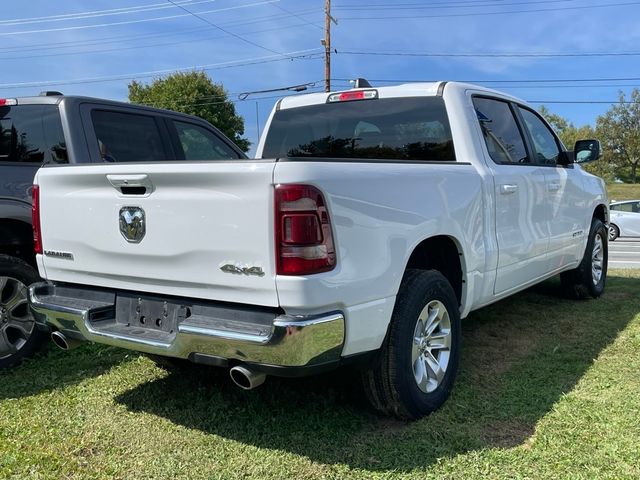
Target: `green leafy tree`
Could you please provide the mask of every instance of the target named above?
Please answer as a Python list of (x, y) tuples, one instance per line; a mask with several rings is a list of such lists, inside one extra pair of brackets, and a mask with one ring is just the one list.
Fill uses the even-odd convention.
[[(572, 151), (577, 140), (586, 139), (601, 138), (591, 125), (584, 125), (580, 127), (576, 127), (573, 123), (561, 116), (550, 112), (545, 106), (541, 106), (538, 111), (549, 123), (558, 135), (563, 144)], [(610, 182), (616, 177), (615, 172), (615, 164), (611, 161), (611, 157), (605, 149), (603, 154), (603, 158), (595, 162), (584, 164), (583, 168), (589, 172), (599, 176)]]
[(618, 177), (636, 183), (638, 171), (640, 164), (640, 91), (636, 88), (631, 93), (631, 102), (627, 101), (623, 92), (619, 92), (619, 103), (613, 105), (611, 109), (597, 119), (596, 128), (607, 151), (611, 162), (618, 167)]
[(232, 140), (244, 151), (248, 151), (251, 142), (241, 136), (244, 134), (244, 119), (236, 113), (234, 105), (229, 101), (227, 93), (221, 84), (215, 84), (204, 71), (194, 71), (184, 73), (180, 72), (155, 80), (149, 84), (144, 84), (134, 80), (128, 86), (128, 96), (130, 102), (168, 109), (200, 117), (208, 121), (219, 129)]

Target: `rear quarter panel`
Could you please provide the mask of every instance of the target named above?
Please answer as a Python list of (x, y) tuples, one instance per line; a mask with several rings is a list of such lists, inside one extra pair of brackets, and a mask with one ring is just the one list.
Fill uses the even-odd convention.
[(384, 336), (403, 274), (412, 251), (424, 239), (438, 235), (446, 235), (455, 239), (461, 254), (462, 268), (465, 279), (468, 272), (485, 270), (485, 242), (483, 234), (484, 204), (480, 177), (472, 165), (464, 164), (388, 162), (280, 161), (275, 168), (274, 183), (302, 183), (314, 185), (324, 193), (328, 204), (338, 257), (337, 268), (330, 272), (304, 277), (277, 276), (277, 286), (280, 305), (289, 313), (317, 313), (334, 308), (345, 312), (347, 317), (347, 333), (345, 355), (379, 347)]

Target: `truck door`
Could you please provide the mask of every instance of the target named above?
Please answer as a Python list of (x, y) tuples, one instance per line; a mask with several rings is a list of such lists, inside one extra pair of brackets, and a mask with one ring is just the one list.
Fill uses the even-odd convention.
[(545, 194), (549, 205), (548, 212), (549, 230), (550, 236), (547, 257), (547, 272), (553, 271), (580, 260), (582, 256), (585, 236), (588, 236), (590, 225), (587, 223), (591, 217), (585, 213), (583, 186), (576, 169), (572, 164), (568, 166), (557, 165), (560, 154), (560, 143), (552, 131), (536, 112), (518, 105), (518, 110), (521, 116), (524, 130), (528, 134), (536, 163), (544, 166), (545, 184)]
[(546, 255), (549, 239), (545, 168), (534, 163), (517, 120), (513, 105), (506, 101), (489, 97), (473, 96), (473, 102), (485, 142), (489, 165), (494, 175), (495, 201), (495, 228), (498, 247), (498, 262), (494, 293), (499, 294), (520, 286), (546, 273)]

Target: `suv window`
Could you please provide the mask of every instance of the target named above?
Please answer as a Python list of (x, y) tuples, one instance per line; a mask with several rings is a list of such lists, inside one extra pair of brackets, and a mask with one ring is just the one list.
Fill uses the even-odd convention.
[(535, 163), (546, 165), (556, 165), (560, 154), (560, 150), (558, 144), (554, 135), (544, 122), (540, 119), (538, 115), (531, 111), (522, 107), (518, 107), (524, 121), (525, 126), (533, 142), (535, 150), (536, 158)]
[(610, 210), (622, 211), (625, 212), (640, 213), (640, 202), (625, 202), (627, 203), (623, 203), (610, 206)]
[(443, 99), (439, 97), (414, 97), (361, 100), (341, 102), (284, 109), (276, 112), (270, 126), (263, 151), (262, 158), (303, 157), (352, 158), (444, 161), (456, 161), (454, 147), (447, 113)]
[(473, 103), (489, 154), (495, 163), (530, 163), (523, 138), (509, 104), (503, 101), (481, 97), (473, 97)]
[(161, 161), (167, 158), (158, 124), (154, 116), (102, 110), (94, 110), (90, 113), (102, 160), (109, 162), (130, 162)]
[(19, 105), (0, 107), (0, 162), (43, 163), (68, 163), (67, 152), (58, 107), (54, 105)]
[(172, 121), (176, 129), (181, 149), (183, 154), (181, 158), (188, 161), (207, 160), (219, 160), (238, 159), (239, 155), (221, 139), (209, 130), (197, 125), (185, 122)]

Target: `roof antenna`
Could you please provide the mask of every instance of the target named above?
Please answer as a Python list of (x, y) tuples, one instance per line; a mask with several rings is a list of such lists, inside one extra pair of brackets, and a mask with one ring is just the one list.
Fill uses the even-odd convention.
[(351, 82), (355, 84), (353, 88), (371, 88), (372, 86), (366, 79), (362, 78), (358, 78), (354, 80)]

